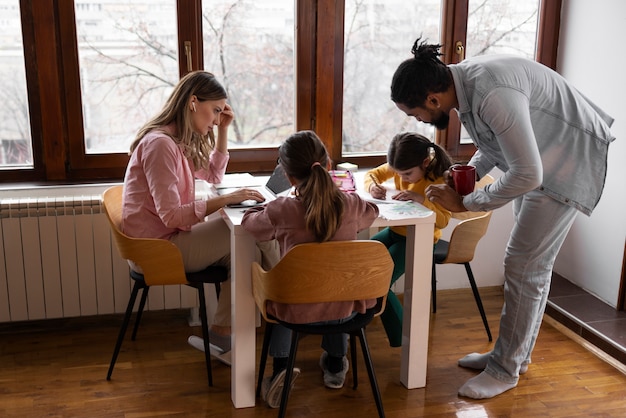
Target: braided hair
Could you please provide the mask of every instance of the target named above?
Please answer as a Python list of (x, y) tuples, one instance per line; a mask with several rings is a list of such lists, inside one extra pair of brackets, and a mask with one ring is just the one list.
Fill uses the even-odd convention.
[(402, 104), (410, 108), (422, 106), (430, 93), (446, 92), (453, 82), (446, 64), (441, 61), (439, 57), (443, 55), (439, 51), (442, 45), (436, 44), (428, 44), (419, 37), (414, 43), (411, 52), (413, 57), (402, 62), (396, 70), (392, 78), (391, 89), (391, 100), (397, 104)]

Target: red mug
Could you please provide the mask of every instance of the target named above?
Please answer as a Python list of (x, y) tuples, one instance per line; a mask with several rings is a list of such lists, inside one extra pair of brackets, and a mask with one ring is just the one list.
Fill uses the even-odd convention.
[(450, 168), (451, 173), (454, 184), (455, 189), (459, 195), (464, 196), (474, 191), (475, 184), (476, 180), (476, 170), (474, 166), (466, 165), (455, 165)]

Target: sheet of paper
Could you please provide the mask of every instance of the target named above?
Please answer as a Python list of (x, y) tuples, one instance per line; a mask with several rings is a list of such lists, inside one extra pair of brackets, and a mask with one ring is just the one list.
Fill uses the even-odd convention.
[(257, 177), (253, 176), (249, 173), (234, 173), (230, 174), (225, 174), (222, 183), (216, 184), (211, 184), (203, 180), (196, 179), (195, 183), (196, 192), (195, 196), (197, 200), (204, 200), (208, 198), (212, 198), (218, 196), (217, 189), (231, 188), (234, 190), (244, 187), (255, 187), (263, 185), (267, 179), (267, 177)]
[(357, 194), (364, 200), (372, 202), (379, 204), (386, 203), (398, 203), (398, 201), (391, 198), (400, 191), (393, 189), (388, 189), (386, 195), (386, 199), (377, 199), (372, 197), (370, 193), (364, 191), (357, 188)]
[(250, 186), (256, 186), (263, 185), (267, 179), (267, 177), (263, 176), (256, 177), (251, 175), (250, 173), (231, 173), (229, 174), (225, 174), (222, 183), (217, 184), (213, 185), (218, 189), (223, 188), (238, 188)]
[(390, 220), (396, 220), (410, 218), (429, 216), (433, 212), (422, 205), (412, 201), (393, 201), (393, 203), (387, 203), (378, 205), (380, 216), (385, 219)]

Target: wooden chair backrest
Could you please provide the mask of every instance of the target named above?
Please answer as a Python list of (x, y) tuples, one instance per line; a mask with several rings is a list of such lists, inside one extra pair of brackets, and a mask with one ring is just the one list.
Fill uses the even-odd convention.
[(318, 303), (361, 300), (383, 298), (383, 308), (390, 283), (394, 264), (385, 245), (375, 240), (355, 240), (351, 241), (332, 241), (321, 243), (307, 243), (294, 246), (271, 270), (266, 271), (255, 261), (252, 267), (252, 288), (256, 303), (264, 318), (271, 322), (276, 322), (267, 318), (266, 307), (268, 301), (289, 304)]
[(449, 242), (448, 254), (443, 263), (463, 263), (470, 262), (474, 257), (476, 247), (481, 238), (486, 234), (492, 213), (491, 211), (484, 212), (478, 216), (461, 221), (454, 229), (451, 235)]
[[(481, 212), (465, 211), (467, 212), (452, 213), (452, 217), (461, 220), (454, 229), (451, 235), (449, 242), (448, 255), (442, 263), (463, 263), (470, 262), (474, 258), (476, 246), (481, 238), (486, 234), (492, 213), (491, 211)], [(485, 175), (481, 180), (476, 183), (475, 190), (481, 189), (494, 182), (494, 178), (490, 175)]]
[(122, 211), (122, 197), (123, 185), (111, 187), (104, 191), (102, 200), (104, 209), (110, 224), (114, 240), (120, 255), (123, 259), (132, 261), (142, 268), (146, 285), (160, 285), (183, 284), (187, 283), (182, 256), (178, 248), (172, 243), (166, 239), (135, 238), (129, 237), (121, 231)]

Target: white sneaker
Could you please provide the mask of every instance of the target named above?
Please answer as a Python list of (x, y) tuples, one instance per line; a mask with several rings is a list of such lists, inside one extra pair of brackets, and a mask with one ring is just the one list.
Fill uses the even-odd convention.
[(323, 352), (320, 358), (320, 362), (319, 363), (324, 375), (323, 378), (325, 386), (332, 389), (339, 389), (343, 387), (345, 380), (345, 378), (349, 368), (349, 364), (348, 360), (346, 356), (343, 357), (342, 362), (343, 367), (342, 370), (336, 373), (333, 373), (328, 370), (327, 362), (328, 354), (327, 352)]
[[(222, 363), (230, 367), (232, 364), (230, 351), (225, 352), (219, 347), (209, 342), (210, 354)], [(204, 352), (204, 342), (203, 338), (195, 335), (191, 335), (188, 339), (188, 344), (199, 351)]]

